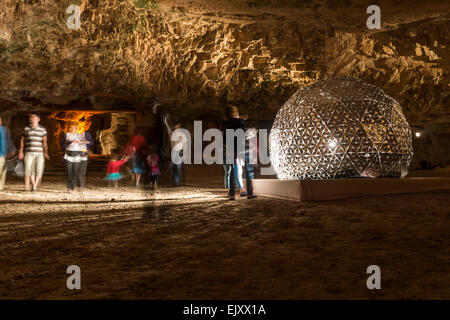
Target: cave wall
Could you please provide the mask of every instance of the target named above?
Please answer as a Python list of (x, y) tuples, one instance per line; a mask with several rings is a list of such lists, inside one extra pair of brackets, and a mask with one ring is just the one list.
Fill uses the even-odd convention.
[(113, 113), (107, 114), (108, 118), (108, 124), (105, 129), (100, 131), (98, 135), (97, 140), (99, 142), (101, 150), (101, 154), (111, 154), (116, 152), (120, 152), (124, 151), (129, 139), (134, 132), (136, 128), (136, 115), (133, 113), (122, 112), (124, 113)]
[[(383, 26), (381, 30), (368, 30), (365, 26), (367, 1), (238, 1), (201, 0), (143, 1), (81, 0), (81, 30), (68, 30), (66, 8), (75, 1), (49, 1), (3, 0), (0, 4), (0, 108), (4, 110), (60, 107), (95, 92), (138, 96), (143, 102), (140, 108), (148, 108), (145, 98), (156, 98), (186, 119), (199, 118), (206, 114), (214, 114), (219, 120), (221, 107), (227, 103), (236, 104), (259, 120), (270, 120), (295, 90), (318, 80), (334, 76), (357, 77), (382, 88), (401, 103), (409, 123), (433, 131), (441, 146), (450, 122), (449, 111), (449, 11), (441, 1), (380, 1)], [(420, 146), (416, 148), (416, 156), (434, 158), (433, 163), (447, 163), (450, 155), (433, 148), (423, 155)]]

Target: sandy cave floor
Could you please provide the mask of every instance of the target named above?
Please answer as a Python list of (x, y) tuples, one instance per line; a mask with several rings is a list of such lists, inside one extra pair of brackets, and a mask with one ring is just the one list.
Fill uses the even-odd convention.
[[(24, 193), (20, 180), (12, 180), (0, 195), (0, 299), (134, 299), (344, 299), (401, 298), (450, 299), (450, 198), (448, 193), (386, 196), (303, 203), (259, 197), (253, 200), (239, 199), (235, 202), (225, 201), (225, 190), (220, 187), (222, 177), (209, 175), (188, 180), (188, 185), (180, 188), (163, 187), (156, 191), (123, 186), (116, 190), (107, 188), (99, 176), (89, 177), (87, 190), (70, 195), (66, 194), (63, 177), (47, 176), (41, 190), (35, 193)], [(382, 274), (382, 290), (371, 291), (366, 288), (366, 268), (372, 264), (380, 265)], [(82, 290), (69, 291), (66, 287), (66, 267), (73, 264), (81, 266)]]

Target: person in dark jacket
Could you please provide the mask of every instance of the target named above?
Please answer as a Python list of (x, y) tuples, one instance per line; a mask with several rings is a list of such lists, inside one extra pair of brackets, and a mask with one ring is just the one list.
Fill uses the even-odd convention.
[[(257, 198), (253, 193), (253, 188), (252, 179), (254, 178), (253, 167), (249, 161), (249, 154), (248, 141), (245, 139), (245, 146), (238, 146), (239, 141), (236, 136), (234, 137), (233, 150), (230, 151), (232, 141), (227, 141), (226, 134), (226, 130), (230, 129), (235, 131), (241, 128), (245, 133), (247, 129), (245, 117), (240, 117), (238, 108), (234, 106), (227, 106), (225, 112), (227, 119), (224, 124), (225, 130), (225, 151), (224, 156), (226, 161), (227, 150), (233, 153), (233, 168), (230, 173), (229, 186), (229, 192), (228, 194), (229, 200), (235, 200), (236, 191), (235, 188), (235, 175), (237, 171), (238, 161), (243, 158), (245, 173), (247, 197), (249, 199)], [(244, 155), (240, 154), (240, 150), (244, 150)]]

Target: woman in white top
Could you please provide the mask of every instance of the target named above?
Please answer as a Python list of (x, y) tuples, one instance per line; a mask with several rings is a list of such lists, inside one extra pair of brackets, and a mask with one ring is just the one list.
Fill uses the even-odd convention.
[[(67, 187), (70, 193), (75, 189), (77, 180), (80, 176), (80, 172), (82, 163), (87, 160), (88, 146), (91, 142), (86, 140), (85, 133), (81, 134), (77, 133), (77, 124), (72, 122), (69, 126), (69, 132), (66, 133), (64, 137), (64, 147), (65, 151), (64, 158), (66, 170), (67, 180)], [(84, 187), (81, 184), (80, 187)]]

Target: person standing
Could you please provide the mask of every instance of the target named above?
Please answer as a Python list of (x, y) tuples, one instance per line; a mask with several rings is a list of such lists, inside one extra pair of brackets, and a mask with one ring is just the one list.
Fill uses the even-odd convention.
[[(171, 173), (174, 180), (174, 185), (179, 187), (182, 172), (183, 168), (183, 161), (184, 151), (186, 148), (187, 139), (183, 131), (180, 131), (181, 134), (179, 135), (178, 140), (171, 140), (172, 150), (172, 154), (171, 160), (169, 164), (169, 169)], [(170, 131), (170, 135), (172, 138), (172, 133), (176, 130), (181, 129), (181, 123), (177, 122)], [(177, 153), (179, 160), (174, 162), (173, 155)]]
[[(246, 129), (246, 120), (239, 117), (239, 111), (237, 107), (233, 106), (227, 106), (226, 111), (226, 115), (228, 120), (225, 123), (225, 130), (229, 129), (234, 130), (242, 129), (245, 133)], [(244, 160), (245, 176), (246, 179), (247, 197), (249, 199), (257, 198), (253, 193), (253, 189), (252, 180), (254, 177), (253, 171), (253, 167), (249, 161), (249, 157), (248, 142), (245, 142), (244, 150), (245, 150)], [(235, 176), (237, 171), (237, 167), (239, 160), (238, 148), (237, 144), (239, 141), (235, 136), (233, 145), (235, 150), (232, 150), (234, 155), (233, 162), (233, 168), (230, 173), (229, 185), (230, 189), (228, 194), (229, 200), (235, 200), (235, 196), (236, 192), (235, 187)], [(227, 141), (225, 133), (225, 140), (226, 149), (231, 145), (232, 141)]]
[(131, 155), (132, 161), (132, 172), (136, 187), (140, 187), (140, 181), (142, 176), (145, 172), (145, 154), (147, 147), (147, 143), (143, 135), (142, 129), (137, 129), (135, 133), (131, 138), (127, 149), (127, 154)]
[(85, 187), (85, 180), (89, 155), (89, 147), (93, 145), (93, 141), (91, 135), (87, 132), (79, 133), (77, 132), (78, 126), (76, 123), (69, 123), (69, 132), (65, 133), (62, 140), (62, 147), (64, 151), (64, 160), (66, 169), (67, 183), (68, 192), (73, 192), (78, 185), (81, 189)]
[(14, 145), (12, 140), (11, 133), (7, 127), (3, 125), (2, 118), (0, 115), (0, 190), (3, 190), (6, 182), (6, 178), (8, 171), (8, 167), (7, 160), (12, 158), (15, 154), (16, 149)]
[[(73, 191), (77, 186), (81, 189), (85, 188), (87, 168), (91, 150), (94, 144), (91, 134), (87, 131), (78, 134), (78, 124), (74, 123), (69, 123), (69, 132), (64, 134), (61, 139), (60, 144), (64, 154), (64, 161), (66, 168), (66, 173), (68, 181), (68, 189)], [(77, 141), (74, 146), (73, 141)], [(74, 156), (76, 152), (79, 156)], [(66, 162), (67, 161), (71, 162), (71, 164)], [(69, 183), (70, 179), (71, 183)]]
[(77, 131), (77, 124), (73, 123), (70, 123), (68, 132), (64, 134), (64, 160), (66, 172), (67, 184), (67, 188), (69, 192), (73, 192), (75, 188), (76, 184), (76, 180), (79, 174), (81, 158), (81, 147), (79, 143), (79, 139)]
[(148, 172), (151, 184), (153, 189), (156, 189), (159, 176), (161, 175), (161, 173), (159, 165), (160, 158), (155, 145), (151, 145), (148, 149), (146, 161), (148, 166)]
[(6, 129), (2, 124), (2, 119), (0, 116), (0, 190), (3, 190), (5, 184), (6, 178), (6, 168), (5, 164), (7, 153), (7, 146)]
[(47, 138), (47, 132), (45, 128), (39, 125), (40, 117), (38, 114), (31, 114), (29, 117), (29, 126), (25, 127), (20, 141), (19, 160), (24, 160), (25, 172), (25, 191), (36, 191), (42, 179), (45, 165), (45, 159), (49, 160)]
[(0, 115), (0, 190), (3, 190), (5, 185), (7, 172), (8, 170), (7, 166), (7, 162), (8, 158), (10, 158), (14, 156), (16, 149), (14, 145), (11, 137), (11, 133), (7, 127), (3, 125), (2, 118)]

